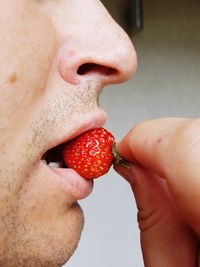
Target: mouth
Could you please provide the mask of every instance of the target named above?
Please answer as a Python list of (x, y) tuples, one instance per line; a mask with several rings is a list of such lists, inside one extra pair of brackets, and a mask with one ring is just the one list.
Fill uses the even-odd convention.
[(62, 152), (64, 144), (63, 144), (56, 146), (52, 148), (46, 152), (45, 153), (42, 157), (42, 162), (46, 164), (50, 167), (55, 168), (68, 168), (68, 167), (65, 163), (62, 156)]
[[(78, 126), (74, 127), (68, 136), (62, 136), (57, 139), (51, 143), (51, 147), (42, 155), (41, 160), (43, 167), (48, 171), (48, 175), (54, 175), (55, 179), (60, 180), (64, 183), (64, 186), (67, 194), (71, 196), (74, 201), (79, 200), (84, 198), (88, 196), (92, 192), (93, 186), (93, 180), (87, 180), (80, 176), (75, 170), (68, 168), (63, 159), (62, 152), (65, 144), (81, 134), (91, 129), (96, 128), (102, 127), (105, 123), (106, 119), (106, 113), (102, 112), (102, 113), (97, 115), (93, 114), (93, 116), (82, 121)], [(53, 147), (52, 145), (53, 142)]]

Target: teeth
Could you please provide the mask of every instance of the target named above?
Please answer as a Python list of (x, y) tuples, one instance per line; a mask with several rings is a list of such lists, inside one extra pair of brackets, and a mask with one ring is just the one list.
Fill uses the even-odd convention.
[(42, 158), (42, 162), (45, 164), (46, 164), (51, 167), (56, 168), (62, 168), (64, 165), (62, 161), (52, 162), (48, 162), (47, 160), (43, 159)]
[(47, 164), (50, 165), (48, 166), (55, 168), (63, 167), (62, 166), (62, 162), (51, 162)]

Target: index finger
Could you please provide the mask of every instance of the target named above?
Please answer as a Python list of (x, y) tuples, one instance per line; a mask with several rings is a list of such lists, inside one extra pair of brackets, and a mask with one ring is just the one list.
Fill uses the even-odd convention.
[(136, 125), (118, 145), (117, 148), (120, 155), (129, 161), (133, 162), (136, 161), (147, 168), (166, 179), (171, 193), (177, 204), (182, 211), (187, 221), (191, 224), (198, 234), (200, 234), (200, 214), (199, 210), (200, 200), (200, 120), (176, 118), (166, 118), (149, 121)]

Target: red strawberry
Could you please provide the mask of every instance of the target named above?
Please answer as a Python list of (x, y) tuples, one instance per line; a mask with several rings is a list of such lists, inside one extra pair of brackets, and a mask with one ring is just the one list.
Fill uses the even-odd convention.
[(87, 179), (93, 179), (103, 175), (108, 172), (114, 160), (113, 150), (113, 146), (115, 142), (114, 137), (110, 132), (103, 128), (98, 128), (96, 129), (92, 129), (82, 134), (71, 141), (64, 146), (63, 152), (63, 156), (64, 160), (68, 167), (74, 169), (83, 177)]

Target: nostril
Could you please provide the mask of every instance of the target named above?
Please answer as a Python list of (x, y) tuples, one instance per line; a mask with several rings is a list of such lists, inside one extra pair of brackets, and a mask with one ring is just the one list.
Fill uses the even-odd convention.
[(79, 75), (83, 75), (91, 73), (96, 73), (101, 74), (106, 76), (115, 75), (119, 72), (115, 69), (110, 67), (104, 66), (98, 64), (90, 63), (84, 63), (86, 64), (82, 64), (78, 69), (77, 72)]

